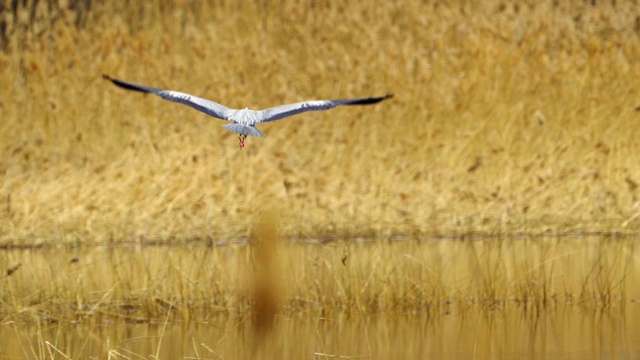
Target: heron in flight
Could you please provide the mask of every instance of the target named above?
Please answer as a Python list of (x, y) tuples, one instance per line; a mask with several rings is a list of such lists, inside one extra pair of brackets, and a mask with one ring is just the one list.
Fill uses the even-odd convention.
[(313, 100), (278, 106), (263, 110), (239, 109), (232, 109), (212, 101), (181, 92), (157, 89), (115, 79), (103, 74), (103, 78), (112, 82), (116, 85), (125, 89), (158, 95), (164, 99), (184, 104), (204, 113), (219, 119), (231, 121), (231, 124), (224, 125), (225, 128), (239, 135), (239, 148), (245, 148), (245, 141), (247, 136), (266, 137), (255, 126), (260, 123), (273, 121), (304, 112), (311, 111), (327, 110), (342, 105), (368, 105), (380, 102), (393, 96), (391, 93), (381, 97), (372, 97), (337, 100)]

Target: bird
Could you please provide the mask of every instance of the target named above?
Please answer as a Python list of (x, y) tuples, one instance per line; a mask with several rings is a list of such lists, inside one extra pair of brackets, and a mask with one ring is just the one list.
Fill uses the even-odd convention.
[(241, 150), (246, 147), (246, 136), (252, 136), (264, 138), (264, 134), (257, 129), (256, 124), (273, 121), (308, 111), (328, 110), (341, 105), (371, 105), (393, 97), (393, 93), (378, 97), (370, 97), (333, 100), (312, 100), (277, 106), (262, 110), (253, 110), (248, 108), (240, 109), (232, 109), (212, 101), (182, 92), (154, 88), (119, 80), (103, 74), (103, 78), (124, 89), (154, 94), (166, 100), (181, 103), (216, 118), (233, 122), (222, 127), (240, 135), (238, 146)]

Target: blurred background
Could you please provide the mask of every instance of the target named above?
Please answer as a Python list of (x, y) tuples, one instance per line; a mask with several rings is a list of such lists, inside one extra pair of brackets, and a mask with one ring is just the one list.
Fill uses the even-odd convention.
[[(280, 214), (281, 234), (288, 238), (386, 238), (456, 236), (514, 233), (538, 234), (638, 232), (638, 95), (633, 79), (638, 75), (640, 11), (630, 3), (473, 1), (448, 3), (425, 1), (386, 2), (274, 1), (253, 2), (165, 0), (133, 2), (4, 1), (0, 8), (0, 177), (0, 241), (6, 244), (125, 241), (193, 241), (247, 238), (257, 210), (271, 208)], [(249, 139), (247, 151), (236, 148), (236, 136), (221, 127), (224, 123), (179, 104), (119, 89), (101, 78), (102, 74), (144, 85), (181, 91), (217, 101), (230, 107), (259, 109), (302, 100), (396, 94), (392, 100), (371, 107), (339, 108), (328, 112), (310, 113), (259, 127), (268, 137)]]

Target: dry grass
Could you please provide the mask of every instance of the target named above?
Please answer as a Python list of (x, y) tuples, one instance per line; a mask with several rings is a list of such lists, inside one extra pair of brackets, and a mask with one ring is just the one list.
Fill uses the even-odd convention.
[[(639, 77), (638, 8), (630, 4), (553, 6), (550, 1), (515, 5), (490, 0), (477, 4), (436, 5), (417, 1), (399, 5), (384, 3), (372, 7), (364, 3), (310, 5), (294, 1), (278, 2), (278, 6), (149, 1), (143, 5), (95, 4), (88, 13), (68, 10), (50, 13), (44, 5), (38, 8), (30, 25), (28, 11), (20, 11), (16, 21), (9, 21), (6, 47), (0, 61), (0, 111), (0, 240), (7, 245), (248, 238), (256, 207), (275, 206), (282, 216), (280, 234), (287, 238), (412, 235), (419, 236), (511, 233), (638, 232), (639, 135), (637, 84), (630, 80)], [(181, 90), (208, 97), (233, 107), (263, 107), (310, 98), (326, 98), (396, 93), (394, 100), (374, 107), (338, 109), (261, 126), (267, 139), (250, 139), (246, 152), (237, 150), (235, 136), (221, 128), (222, 123), (185, 107), (116, 88), (99, 78), (103, 73), (148, 85)]]

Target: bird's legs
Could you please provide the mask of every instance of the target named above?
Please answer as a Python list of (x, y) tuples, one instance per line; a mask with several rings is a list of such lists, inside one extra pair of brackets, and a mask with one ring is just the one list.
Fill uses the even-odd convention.
[(247, 135), (241, 134), (239, 136), (239, 143), (238, 145), (240, 149), (242, 149), (246, 147), (245, 142)]

